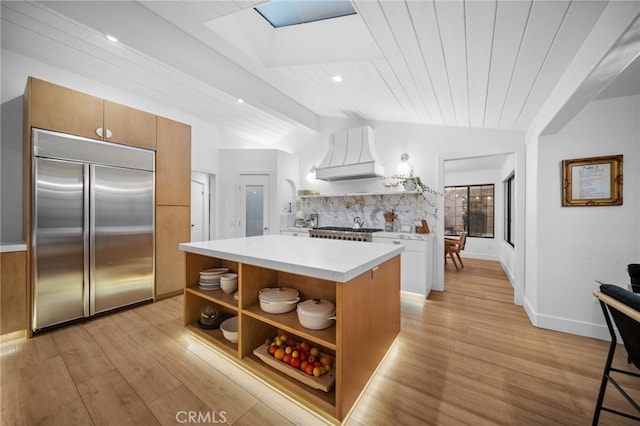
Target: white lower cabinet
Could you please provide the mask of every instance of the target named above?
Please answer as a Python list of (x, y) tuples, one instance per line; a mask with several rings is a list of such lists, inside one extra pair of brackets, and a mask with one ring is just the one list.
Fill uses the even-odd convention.
[(379, 243), (403, 245), (406, 249), (401, 255), (401, 291), (408, 292), (428, 296), (433, 286), (434, 279), (433, 256), (433, 238), (429, 238), (425, 240), (412, 240), (385, 235), (374, 234), (373, 239), (373, 243)]

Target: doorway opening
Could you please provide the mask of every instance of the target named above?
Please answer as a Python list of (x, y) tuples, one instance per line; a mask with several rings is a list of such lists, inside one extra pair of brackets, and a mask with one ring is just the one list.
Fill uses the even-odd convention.
[(203, 172), (192, 171), (191, 184), (191, 242), (200, 241), (211, 240), (216, 238), (216, 229), (214, 219), (216, 215), (215, 202), (215, 175)]
[[(524, 171), (525, 167), (523, 146), (514, 146), (496, 150), (490, 153), (456, 154), (442, 155), (439, 159), (438, 188), (445, 194), (445, 187), (454, 187), (462, 185), (477, 185), (494, 184), (495, 194), (491, 196), (493, 204), (491, 214), (494, 215), (495, 233), (493, 238), (467, 238), (465, 250), (468, 257), (499, 261), (512, 284), (514, 288), (514, 303), (522, 306), (524, 291), (524, 187)], [(504, 204), (505, 196), (503, 183), (507, 177), (515, 175), (515, 187), (511, 195), (514, 209), (512, 220), (516, 225), (512, 237), (515, 244), (508, 244), (504, 239)], [(444, 240), (436, 245), (436, 277), (434, 290), (444, 290), (444, 276), (445, 270), (453, 274), (457, 271), (444, 266)], [(438, 225), (438, 235), (443, 239), (446, 235), (444, 216)], [(441, 210), (447, 216), (447, 203), (446, 195), (442, 201)]]

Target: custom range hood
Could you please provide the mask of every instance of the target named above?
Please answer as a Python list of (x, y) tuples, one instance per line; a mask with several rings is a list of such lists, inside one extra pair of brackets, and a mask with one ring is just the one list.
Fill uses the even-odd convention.
[(368, 126), (364, 126), (332, 134), (329, 143), (329, 148), (326, 157), (316, 170), (316, 179), (328, 181), (334, 181), (360, 179), (384, 176), (384, 166), (379, 161), (375, 151), (373, 129)]

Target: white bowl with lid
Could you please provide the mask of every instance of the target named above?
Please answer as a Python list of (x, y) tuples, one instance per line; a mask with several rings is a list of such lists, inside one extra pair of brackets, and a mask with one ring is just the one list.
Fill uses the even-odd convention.
[(307, 300), (298, 304), (297, 309), (298, 318), (301, 325), (306, 328), (316, 330), (324, 329), (330, 327), (336, 319), (336, 310), (334, 304), (327, 300), (315, 298)]
[(277, 314), (286, 313), (294, 310), (300, 300), (299, 293), (298, 291), (292, 288), (282, 287), (276, 287), (274, 288), (264, 288), (259, 291), (260, 308), (267, 313)]

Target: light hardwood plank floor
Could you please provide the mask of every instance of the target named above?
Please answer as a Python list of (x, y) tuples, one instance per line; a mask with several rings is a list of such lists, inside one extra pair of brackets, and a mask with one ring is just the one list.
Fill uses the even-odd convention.
[[(402, 331), (382, 365), (345, 423), (352, 426), (407, 425), (590, 425), (608, 346), (607, 342), (532, 327), (522, 308), (514, 305), (512, 289), (498, 262), (464, 259), (465, 268), (459, 272), (449, 265), (445, 275), (446, 292), (433, 292), (427, 300), (410, 297), (402, 298)], [(4, 342), (0, 347), (1, 425), (105, 425), (188, 424), (188, 412), (202, 413), (211, 424), (244, 425), (322, 425), (322, 420), (243, 371), (182, 328), (182, 297), (180, 296), (50, 331), (34, 338)], [(601, 417), (601, 425), (635, 424), (627, 420), (604, 412)], [(624, 409), (626, 402), (612, 389), (608, 390), (606, 403)], [(640, 400), (640, 382), (636, 379), (620, 380)], [(614, 364), (627, 368), (625, 350), (620, 346)]]

